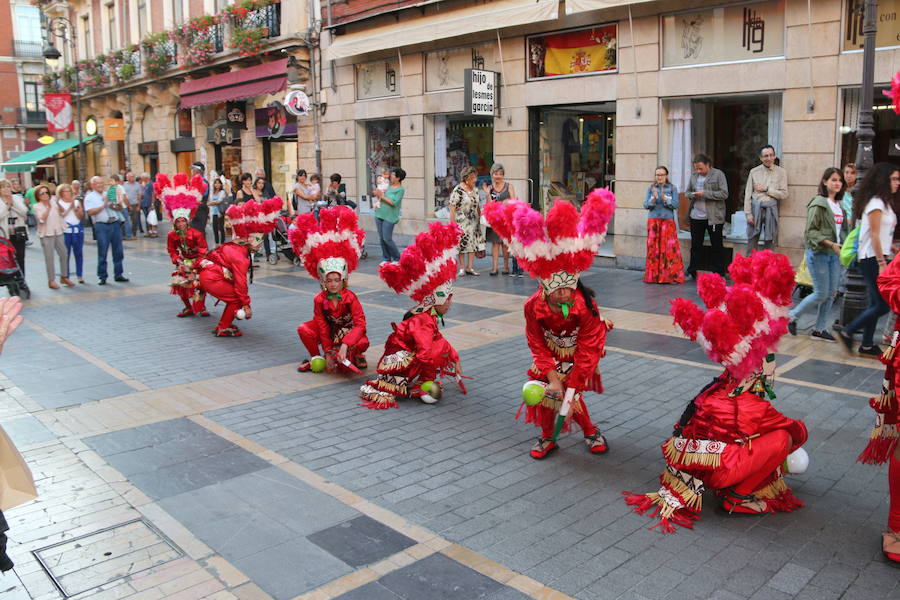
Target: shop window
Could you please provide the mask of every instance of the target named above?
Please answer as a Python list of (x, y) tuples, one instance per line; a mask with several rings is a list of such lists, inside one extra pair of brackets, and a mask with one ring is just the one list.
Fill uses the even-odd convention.
[(176, 133), (177, 137), (193, 137), (192, 111), (188, 109), (186, 110), (179, 110), (176, 115)]
[(395, 96), (400, 96), (400, 77), (397, 59), (379, 61), (356, 65), (356, 81), (357, 99), (368, 99)]
[(142, 40), (146, 35), (149, 29), (147, 7), (148, 0), (138, 0), (137, 5), (138, 38)]
[(496, 59), (496, 43), (492, 42), (470, 47), (438, 50), (426, 53), (425, 58), (425, 67), (426, 73), (425, 86), (426, 92), (460, 89), (464, 88), (464, 70), (470, 68), (475, 69), (499, 71), (500, 67)]
[[(900, 117), (894, 113), (891, 99), (881, 94), (887, 87), (876, 87), (873, 93), (873, 110), (875, 137), (873, 141), (873, 154), (874, 162), (900, 162)], [(856, 161), (858, 141), (857, 134), (861, 92), (861, 88), (851, 88), (842, 90), (842, 97), (843, 103), (841, 124), (839, 130), (841, 134), (841, 165)]]
[(40, 18), (40, 11), (36, 6), (18, 5), (15, 6), (16, 24), (16, 30), (15, 35), (16, 41), (39, 43), (42, 41), (42, 36)]
[(589, 75), (617, 71), (617, 25), (612, 24), (545, 35), (527, 37), (528, 59), (528, 80), (556, 77)]
[(460, 172), (467, 166), (474, 166), (478, 173), (477, 187), (490, 182), (489, 170), (493, 162), (493, 119), (468, 118), (460, 115), (435, 115), (434, 120), (435, 174), (434, 178), (435, 214), (440, 217), (445, 213), (450, 194), (459, 181)]
[(30, 112), (44, 110), (43, 95), (41, 92), (41, 84), (35, 81), (25, 81), (23, 84), (24, 88), (25, 104), (26, 110)]
[[(900, 12), (900, 0), (880, 0), (877, 4), (876, 22), (877, 26), (875, 44), (876, 48), (887, 48), (900, 46), (900, 20), (898, 16)], [(863, 11), (865, 0), (848, 0), (845, 4), (844, 29), (842, 51), (862, 51), (864, 39), (863, 26)]]
[(117, 42), (116, 16), (116, 12), (114, 3), (109, 3), (104, 7), (106, 8), (107, 32), (107, 51), (118, 47)]
[(91, 36), (90, 19), (89, 15), (85, 15), (81, 17), (82, 27), (82, 36), (81, 36), (83, 47), (82, 57), (87, 58), (91, 58), (93, 55), (93, 40)]
[(384, 168), (401, 167), (400, 123), (399, 119), (388, 119), (365, 122), (366, 135), (366, 194), (376, 187), (376, 179)]

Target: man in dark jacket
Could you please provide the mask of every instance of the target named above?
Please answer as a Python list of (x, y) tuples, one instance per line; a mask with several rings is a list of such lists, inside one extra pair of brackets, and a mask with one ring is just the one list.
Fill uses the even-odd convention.
[(709, 233), (711, 244), (711, 261), (713, 270), (724, 277), (726, 273), (725, 256), (723, 241), (723, 230), (726, 217), (726, 203), (728, 196), (728, 187), (726, 177), (722, 171), (711, 167), (711, 159), (706, 154), (697, 154), (692, 160), (694, 170), (685, 193), (690, 202), (689, 214), (692, 245), (687, 275), (696, 278), (696, 273), (700, 265), (700, 256), (705, 234)]

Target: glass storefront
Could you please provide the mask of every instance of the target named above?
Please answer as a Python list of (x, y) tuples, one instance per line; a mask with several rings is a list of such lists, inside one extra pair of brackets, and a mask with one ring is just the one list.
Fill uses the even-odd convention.
[(471, 165), (476, 168), (478, 175), (477, 187), (490, 182), (490, 168), (493, 163), (493, 137), (494, 131), (492, 118), (476, 118), (459, 115), (434, 115), (434, 213), (439, 216), (445, 213), (450, 194), (459, 181), (459, 175), (464, 168)]
[[(900, 117), (893, 110), (891, 99), (881, 93), (888, 87), (878, 87), (874, 90), (873, 99), (873, 110), (875, 137), (873, 144), (874, 163), (883, 162), (900, 162)], [(841, 165), (856, 161), (858, 143), (856, 135), (857, 133), (861, 91), (859, 87), (842, 90), (843, 106), (840, 129), (841, 137)]]
[(400, 123), (399, 119), (372, 120), (365, 123), (366, 140), (365, 153), (366, 175), (365, 187), (362, 188), (361, 193), (369, 194), (376, 186), (376, 180), (383, 170), (401, 166)]

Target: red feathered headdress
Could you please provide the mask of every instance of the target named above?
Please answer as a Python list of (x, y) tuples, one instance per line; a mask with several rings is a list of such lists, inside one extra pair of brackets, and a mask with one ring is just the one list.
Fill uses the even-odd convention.
[(729, 288), (721, 276), (707, 273), (699, 276), (697, 284), (698, 292), (708, 310), (704, 311), (692, 301), (684, 298), (673, 299), (670, 311), (674, 321), (691, 340), (699, 341), (709, 358), (724, 365), (735, 379), (741, 380), (759, 370), (765, 357), (776, 349), (778, 341), (787, 332), (788, 316), (794, 282), (793, 268), (785, 255), (767, 250), (755, 253), (750, 257), (736, 256), (728, 270), (734, 283)]
[(167, 216), (173, 222), (179, 218), (185, 218), (191, 220), (195, 214), (207, 187), (201, 176), (196, 174), (190, 181), (187, 175), (182, 173), (175, 174), (171, 181), (165, 173), (159, 173), (154, 184), (154, 188), (157, 196), (162, 202)]
[(236, 238), (248, 238), (256, 236), (260, 237), (272, 231), (275, 227), (275, 221), (278, 217), (283, 205), (281, 197), (275, 197), (259, 203), (251, 200), (240, 205), (233, 205), (227, 209), (226, 214), (230, 221)]
[(332, 208), (325, 208), (320, 210), (318, 222), (312, 213), (303, 213), (297, 217), (289, 233), (289, 238), (296, 256), (301, 259), (310, 275), (317, 279), (323, 280), (328, 273), (338, 272), (344, 280), (357, 268), (365, 238), (365, 232), (359, 225), (356, 213), (347, 206), (340, 205)]
[(443, 304), (452, 292), (452, 283), (457, 273), (457, 263), (458, 245), (462, 235), (462, 229), (455, 223), (446, 223), (432, 222), (427, 232), (418, 233), (414, 242), (404, 250), (399, 261), (383, 264), (379, 270), (379, 276), (396, 292), (409, 295), (420, 306), (416, 309), (426, 310), (434, 305)]
[(549, 292), (560, 288), (574, 288), (577, 284), (579, 274), (591, 266), (597, 250), (604, 240), (607, 228), (615, 210), (615, 196), (608, 189), (596, 189), (587, 196), (580, 213), (571, 203), (557, 200), (545, 217), (520, 200), (489, 203), (483, 207), (483, 214), (491, 227), (509, 247), (511, 253), (518, 259), (520, 266), (540, 281), (545, 291)]

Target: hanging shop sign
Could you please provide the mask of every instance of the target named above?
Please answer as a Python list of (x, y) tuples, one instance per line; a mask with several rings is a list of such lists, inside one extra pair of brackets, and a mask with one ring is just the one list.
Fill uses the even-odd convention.
[(180, 137), (170, 141), (170, 152), (175, 153), (190, 152), (194, 152), (196, 149), (195, 139), (192, 137)]
[(125, 126), (123, 118), (104, 118), (104, 129), (103, 136), (106, 141), (125, 141)]
[(255, 109), (255, 129), (257, 138), (265, 138), (276, 139), (285, 136), (289, 136), (296, 135), (298, 131), (296, 117), (289, 115), (282, 102), (274, 101), (264, 108)]
[(556, 77), (580, 76), (617, 71), (617, 25), (609, 24), (545, 35), (532, 36), (527, 39), (528, 57), (528, 80)]
[(158, 142), (153, 140), (152, 142), (143, 142), (138, 144), (138, 154), (143, 156), (150, 155), (154, 155), (159, 153)]
[(286, 94), (284, 104), (286, 111), (293, 116), (304, 116), (309, 113), (311, 106), (311, 101), (305, 92), (301, 90), (292, 90)]
[(226, 103), (226, 114), (225, 118), (228, 124), (239, 129), (246, 129), (246, 103), (243, 101), (230, 101)]
[[(877, 28), (875, 44), (877, 48), (900, 46), (900, 0), (878, 0), (876, 19)], [(848, 0), (845, 5), (846, 9), (843, 42), (842, 50), (846, 51), (862, 49), (864, 40), (863, 29), (863, 6), (866, 0)]]
[(48, 132), (69, 132), (74, 130), (74, 126), (71, 94), (67, 93), (45, 93), (44, 98), (46, 111), (47, 125)]
[(368, 99), (395, 96), (400, 96), (400, 82), (398, 64), (396, 60), (385, 60), (355, 65), (357, 99)]
[(495, 116), (499, 114), (499, 73), (491, 71), (476, 69), (464, 69), (465, 82), (464, 93), (464, 115), (469, 116)]
[(785, 46), (785, 9), (784, 0), (769, 1), (671, 14), (663, 17), (663, 67), (677, 67), (783, 57)]
[(216, 145), (230, 144), (240, 141), (241, 132), (241, 128), (232, 124), (227, 118), (216, 120), (213, 124), (207, 128), (206, 139), (207, 143), (212, 143)]

